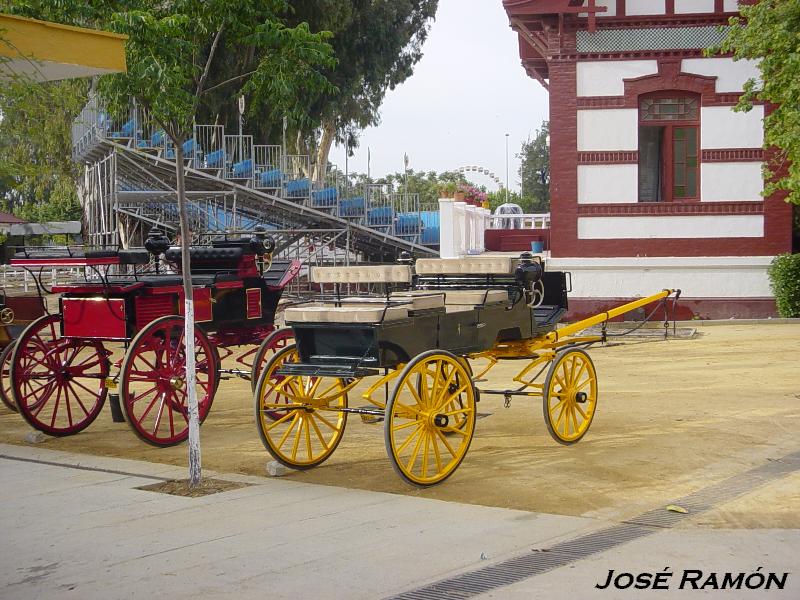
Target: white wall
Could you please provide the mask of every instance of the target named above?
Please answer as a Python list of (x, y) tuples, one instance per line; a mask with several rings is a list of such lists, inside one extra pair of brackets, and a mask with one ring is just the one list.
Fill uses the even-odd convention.
[(594, 109), (577, 111), (577, 142), (579, 151), (631, 151), (638, 150), (638, 109)]
[[(597, 17), (608, 17), (616, 15), (616, 0), (596, 0), (595, 4), (599, 7), (603, 6), (607, 8), (606, 12), (601, 12), (595, 13)], [(578, 17), (587, 17), (589, 13), (579, 13)], [(583, 6), (587, 5), (587, 1), (583, 1)]]
[(763, 106), (757, 104), (749, 113), (733, 112), (732, 107), (725, 106), (717, 107), (702, 107), (701, 112), (701, 149), (749, 148), (759, 148), (763, 146)]
[(675, 13), (714, 13), (715, 0), (675, 0), (674, 6), (675, 10)]
[(626, 15), (643, 15), (664, 14), (666, 13), (665, 0), (626, 0)]
[(591, 62), (585, 61), (577, 63), (577, 93), (578, 97), (589, 96), (622, 96), (624, 92), (624, 84), (623, 79), (640, 77), (646, 75), (656, 74), (658, 70), (657, 62), (653, 60), (629, 60), (625, 61), (597, 61)]
[(704, 215), (700, 216), (668, 216), (578, 217), (578, 239), (636, 239), (707, 238), (762, 237), (764, 228), (763, 215)]
[(651, 295), (664, 288), (681, 289), (683, 298), (755, 298), (772, 296), (767, 275), (767, 269), (772, 257), (696, 257), (620, 258), (587, 259), (583, 258), (552, 258), (547, 261), (547, 271), (563, 270), (571, 272), (573, 289), (569, 296), (576, 298), (622, 298)]
[(732, 162), (730, 163), (701, 163), (701, 201), (755, 201), (764, 200), (760, 193), (763, 191), (762, 162)]
[(738, 4), (738, 0), (724, 0), (724, 12), (737, 12), (739, 9)]
[(695, 58), (682, 60), (682, 72), (710, 76), (717, 76), (716, 89), (717, 93), (741, 92), (746, 81), (751, 78), (760, 79), (760, 73), (758, 66), (758, 62), (753, 60), (741, 60), (734, 62), (732, 58)]
[(578, 204), (634, 203), (638, 201), (638, 164), (619, 164), (617, 165), (579, 165), (577, 173), (578, 179)]

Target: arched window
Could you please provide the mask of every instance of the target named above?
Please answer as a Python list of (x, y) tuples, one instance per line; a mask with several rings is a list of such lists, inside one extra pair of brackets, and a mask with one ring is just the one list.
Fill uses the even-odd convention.
[(661, 202), (695, 200), (699, 198), (699, 150), (700, 96), (696, 94), (666, 91), (639, 96), (639, 202)]

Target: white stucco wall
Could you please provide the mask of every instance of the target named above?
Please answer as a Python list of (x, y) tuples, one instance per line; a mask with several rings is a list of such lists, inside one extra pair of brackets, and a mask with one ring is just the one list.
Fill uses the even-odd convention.
[(762, 162), (733, 162), (729, 163), (701, 163), (701, 199), (708, 202), (721, 201), (755, 201), (764, 200), (760, 193), (763, 191)]
[[(616, 0), (596, 0), (595, 4), (598, 7), (606, 7), (606, 12), (600, 12), (596, 13), (597, 17), (608, 17), (616, 15)], [(579, 13), (579, 17), (584, 17), (588, 16), (588, 13)], [(584, 6), (588, 3), (584, 1)]]
[(658, 72), (657, 62), (653, 60), (628, 60), (624, 61), (583, 61), (577, 63), (577, 93), (578, 97), (591, 96), (620, 96), (624, 94), (624, 84), (623, 79), (655, 74)]
[(703, 58), (683, 59), (681, 68), (683, 72), (709, 76), (717, 76), (716, 89), (717, 93), (741, 92), (746, 81), (752, 78), (758, 79), (760, 74), (757, 61), (749, 60), (740, 60), (734, 62), (732, 58), (722, 57), (724, 58)]
[(626, 15), (642, 15), (665, 14), (666, 10), (665, 5), (665, 0), (626, 0)]
[(638, 150), (638, 109), (596, 109), (594, 110), (577, 110), (577, 142), (579, 151), (617, 151)]
[(577, 225), (579, 239), (636, 239), (707, 238), (762, 237), (764, 228), (763, 215), (704, 215), (700, 216), (685, 216), (579, 217)]
[(763, 146), (763, 106), (757, 105), (748, 113), (734, 112), (731, 107), (702, 107), (701, 112), (701, 149), (749, 148), (759, 148)]
[(738, 5), (738, 0), (724, 0), (723, 8), (725, 12), (735, 12), (739, 10)]
[(634, 203), (638, 201), (638, 164), (619, 164), (617, 165), (579, 165), (577, 170), (578, 180), (578, 204)]
[(773, 256), (758, 257), (694, 257), (620, 258), (552, 258), (547, 261), (547, 270), (565, 270), (571, 273), (573, 290), (569, 295), (573, 298), (621, 298), (650, 295), (663, 288), (682, 289), (682, 297), (693, 298), (759, 298), (772, 296), (767, 275), (767, 269)]
[(675, 13), (679, 14), (686, 13), (714, 13), (715, 0), (675, 0), (674, 5)]

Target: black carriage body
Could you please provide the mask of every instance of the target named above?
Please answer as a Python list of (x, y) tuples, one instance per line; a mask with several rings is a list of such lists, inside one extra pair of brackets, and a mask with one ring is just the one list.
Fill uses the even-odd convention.
[[(497, 343), (529, 339), (552, 331), (567, 309), (567, 273), (555, 271), (544, 273), (545, 292), (543, 301), (538, 307), (530, 308), (516, 282), (500, 288), (501, 281), (491, 281), (493, 289), (503, 289), (508, 293), (507, 301), (460, 307), (457, 311), (444, 307), (430, 310), (410, 311), (408, 318), (371, 324), (337, 323), (290, 323), (295, 335), (300, 361), (299, 365), (286, 365), (283, 370), (344, 376), (362, 376), (377, 368), (394, 368), (427, 350), (439, 349), (462, 355), (482, 352), (491, 349)], [(417, 281), (417, 293), (444, 294), (466, 284), (463, 279), (439, 278), (435, 281)], [(397, 301), (388, 299), (389, 305)]]

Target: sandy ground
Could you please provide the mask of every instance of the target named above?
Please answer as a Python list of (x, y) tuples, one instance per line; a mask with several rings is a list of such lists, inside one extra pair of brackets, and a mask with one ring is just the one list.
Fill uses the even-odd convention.
[[(799, 449), (800, 401), (800, 325), (776, 325), (736, 325), (700, 328), (694, 340), (646, 341), (591, 349), (601, 384), (598, 411), (589, 433), (577, 444), (567, 448), (552, 441), (544, 425), (541, 403), (518, 397), (505, 409), (501, 397), (484, 395), (478, 410), (489, 415), (479, 420), (471, 449), (458, 471), (442, 485), (422, 490), (405, 484), (393, 472), (384, 448), (382, 424), (366, 424), (351, 416), (343, 441), (330, 460), (316, 469), (286, 475), (292, 480), (382, 491), (437, 499), (560, 514), (622, 519), (665, 504), (685, 494)], [(255, 427), (249, 381), (237, 379), (222, 382), (209, 418), (201, 430), (203, 466), (218, 471), (262, 475), (271, 458), (262, 446)], [(800, 475), (794, 474), (700, 516), (697, 526), (746, 528), (775, 527), (800, 528)], [(68, 438), (48, 438), (40, 444), (50, 449), (113, 456), (179, 465), (186, 464), (186, 445), (164, 449), (146, 446), (123, 424), (112, 423), (108, 408), (86, 431)], [(23, 444), (28, 428), (20, 417), (0, 406), (0, 442)], [(480, 387), (505, 388), (521, 363), (511, 362), (499, 364)], [(364, 404), (351, 393), (351, 406)]]

